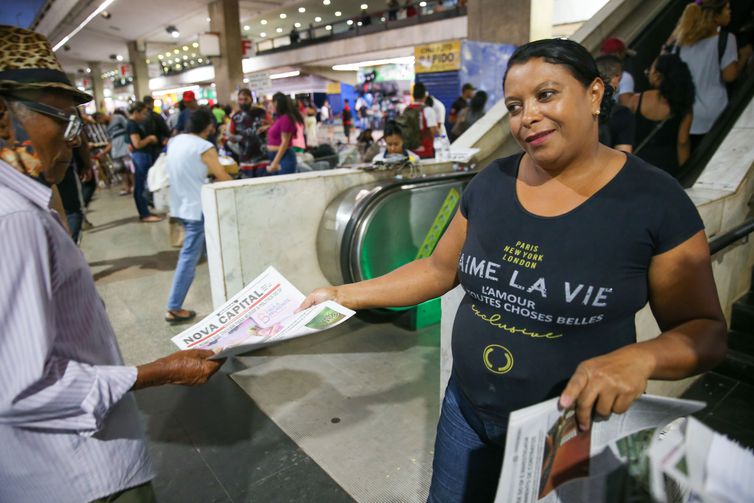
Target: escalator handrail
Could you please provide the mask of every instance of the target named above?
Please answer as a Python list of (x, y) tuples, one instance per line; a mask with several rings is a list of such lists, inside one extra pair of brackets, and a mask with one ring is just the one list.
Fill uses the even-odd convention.
[(350, 283), (354, 281), (354, 272), (351, 266), (351, 255), (355, 245), (354, 238), (357, 230), (360, 226), (362, 218), (366, 215), (384, 199), (396, 192), (409, 189), (415, 186), (423, 186), (441, 182), (450, 182), (471, 178), (478, 172), (471, 171), (467, 172), (459, 172), (422, 178), (396, 180), (388, 184), (379, 187), (361, 200), (355, 206), (346, 226), (343, 235), (340, 248), (340, 262), (342, 278), (345, 283)]
[(710, 255), (713, 255), (729, 247), (740, 240), (745, 238), (754, 231), (754, 219), (749, 219), (738, 226), (722, 235), (715, 238), (709, 241)]

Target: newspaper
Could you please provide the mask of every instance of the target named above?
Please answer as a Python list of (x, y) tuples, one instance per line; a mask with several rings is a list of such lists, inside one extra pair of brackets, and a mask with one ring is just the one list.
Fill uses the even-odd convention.
[(636, 494), (649, 495), (651, 481), (647, 452), (654, 439), (663, 432), (663, 428), (674, 420), (704, 408), (703, 402), (644, 395), (638, 399), (625, 414), (612, 414), (608, 419), (593, 421), (590, 431), (580, 431), (577, 426), (574, 408), (560, 411), (557, 398), (513, 412), (510, 417), (502, 472), (495, 503), (556, 503), (614, 501), (631, 501)]
[(340, 324), (356, 313), (333, 301), (327, 301), (296, 313), (296, 311), (306, 297), (274, 268), (270, 266), (227, 302), (199, 322), (171, 339), (173, 343), (181, 349), (211, 349), (216, 351), (215, 360), (247, 352), (285, 340), (322, 331)]

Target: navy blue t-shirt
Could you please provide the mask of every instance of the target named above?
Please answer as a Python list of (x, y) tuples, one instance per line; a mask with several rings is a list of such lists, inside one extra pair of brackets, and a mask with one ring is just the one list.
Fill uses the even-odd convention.
[(671, 250), (704, 228), (694, 205), (675, 178), (631, 155), (616, 176), (580, 206), (558, 217), (542, 217), (526, 212), (517, 199), (515, 185), (521, 154), (493, 162), (473, 179), (462, 196), (461, 211), (468, 222), (466, 239), (459, 262), (459, 279), (466, 292), (455, 318), (452, 339), (454, 373), (462, 392), (478, 410), (506, 420), (509, 412), (558, 395), (581, 361), (613, 351), (636, 341), (634, 316), (648, 301), (648, 267), (653, 256)]

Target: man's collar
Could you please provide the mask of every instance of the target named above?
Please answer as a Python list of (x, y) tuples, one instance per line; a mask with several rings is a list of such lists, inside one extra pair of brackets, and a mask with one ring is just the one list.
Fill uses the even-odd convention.
[(52, 195), (52, 190), (48, 187), (28, 176), (17, 171), (13, 167), (1, 160), (0, 161), (0, 184), (7, 187), (21, 195), (39, 207), (46, 210), (50, 209), (50, 203)]

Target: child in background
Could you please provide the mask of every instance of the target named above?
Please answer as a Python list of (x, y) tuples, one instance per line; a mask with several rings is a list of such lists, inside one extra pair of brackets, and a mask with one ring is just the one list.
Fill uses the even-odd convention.
[(419, 163), (419, 157), (413, 152), (404, 148), (404, 141), (400, 127), (395, 121), (387, 121), (384, 131), (383, 137), (386, 147), (378, 155), (373, 158), (373, 162), (386, 162), (397, 161), (406, 158), (413, 163)]

